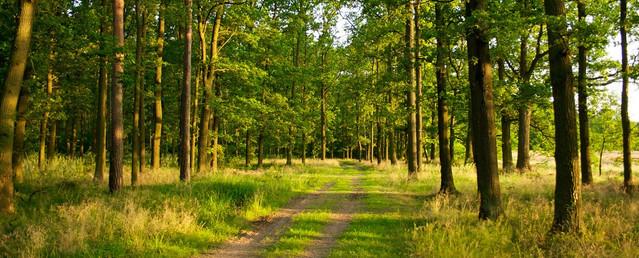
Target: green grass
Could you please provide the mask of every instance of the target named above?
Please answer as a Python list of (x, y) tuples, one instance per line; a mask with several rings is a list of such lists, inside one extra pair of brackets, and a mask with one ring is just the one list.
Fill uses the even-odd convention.
[(92, 183), (92, 158), (52, 160), (46, 170), (40, 171), (34, 167), (35, 162), (31, 156), (26, 163), (24, 183), (16, 184), (18, 214), (0, 219), (0, 256), (15, 257), (188, 257), (216, 246), (250, 226), (251, 222), (272, 213), (295, 196), (317, 190), (331, 181), (335, 184), (325, 194), (325, 198), (294, 217), (291, 227), (262, 254), (268, 257), (288, 257), (303, 254), (329, 223), (331, 214), (341, 199), (353, 192), (352, 182), (355, 177), (362, 177), (361, 187), (365, 193), (358, 211), (331, 251), (330, 257), (637, 257), (639, 249), (639, 196), (626, 196), (621, 189), (621, 170), (615, 165), (606, 164), (603, 176), (595, 175), (595, 185), (583, 188), (582, 201), (583, 223), (581, 235), (549, 235), (553, 212), (554, 168), (548, 162), (533, 164), (534, 170), (523, 174), (515, 173), (500, 176), (505, 216), (494, 222), (477, 220), (478, 202), (475, 172), (473, 166), (455, 166), (454, 171), (455, 183), (461, 194), (450, 196), (438, 196), (439, 167), (427, 164), (416, 180), (407, 180), (405, 168), (385, 165), (377, 167), (350, 161), (309, 162), (307, 166), (283, 167), (280, 161), (260, 171), (228, 168), (218, 175), (196, 175), (190, 184), (179, 183), (177, 168), (162, 169), (159, 173), (141, 175), (139, 187), (128, 187), (114, 195), (109, 194), (105, 183), (97, 185)]
[[(95, 185), (92, 181), (91, 157), (84, 160), (59, 158), (49, 162), (46, 170), (38, 171), (32, 158), (26, 161), (25, 182), (17, 185), (17, 214), (11, 217), (1, 218), (0, 239), (0, 256), (21, 257), (188, 257), (211, 248), (250, 226), (250, 222), (269, 214), (285, 204), (293, 197), (319, 188), (332, 179), (320, 177), (320, 173), (307, 173), (303, 167), (285, 168), (281, 166), (273, 166), (264, 171), (242, 171), (230, 169), (216, 175), (196, 175), (190, 184), (178, 183), (178, 171), (174, 168), (163, 169), (157, 174), (147, 173), (141, 176), (139, 187), (126, 187), (119, 193), (112, 195), (108, 193), (106, 183)], [(125, 182), (130, 182), (127, 176)]]

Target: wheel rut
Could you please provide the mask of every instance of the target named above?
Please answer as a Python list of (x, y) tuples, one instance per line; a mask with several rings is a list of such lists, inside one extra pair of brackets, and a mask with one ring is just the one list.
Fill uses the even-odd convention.
[(307, 207), (319, 205), (326, 200), (322, 196), (333, 187), (335, 182), (325, 184), (321, 189), (316, 192), (296, 198), (289, 202), (286, 207), (281, 209), (271, 216), (260, 221), (254, 229), (248, 232), (244, 232), (238, 237), (227, 242), (217, 249), (211, 250), (199, 256), (203, 257), (219, 258), (226, 257), (242, 258), (249, 257), (259, 257), (261, 252), (264, 248), (277, 241), (287, 229), (291, 226), (293, 217), (301, 212), (305, 211)]

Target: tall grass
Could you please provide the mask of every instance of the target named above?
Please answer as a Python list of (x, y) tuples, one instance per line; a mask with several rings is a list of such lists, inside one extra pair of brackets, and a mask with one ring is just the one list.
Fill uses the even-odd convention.
[[(320, 187), (325, 181), (305, 172), (301, 167), (285, 168), (276, 165), (257, 172), (251, 172), (229, 169), (215, 175), (195, 175), (193, 183), (185, 184), (178, 181), (178, 170), (174, 168), (165, 168), (156, 173), (149, 172), (142, 175), (138, 187), (128, 187), (116, 194), (109, 194), (105, 183), (95, 184), (92, 180), (93, 171), (92, 158), (74, 159), (60, 157), (48, 162), (47, 167), (39, 171), (35, 158), (30, 156), (25, 163), (25, 182), (17, 185), (17, 215), (0, 219), (0, 257), (15, 257), (187, 257), (207, 249), (222, 242), (250, 225), (251, 221), (270, 213), (298, 194)], [(129, 183), (128, 174), (124, 182)], [(291, 173), (301, 174), (293, 177)]]

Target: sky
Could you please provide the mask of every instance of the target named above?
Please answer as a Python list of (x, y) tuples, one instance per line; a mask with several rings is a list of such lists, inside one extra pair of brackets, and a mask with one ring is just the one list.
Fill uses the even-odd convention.
[[(349, 14), (358, 11), (351, 8), (342, 8), (335, 27), (334, 29), (336, 40), (338, 45), (344, 45), (348, 43), (348, 38), (350, 33), (349, 28), (352, 26), (348, 20)], [(639, 122), (639, 81), (630, 80), (629, 89), (629, 115), (631, 121)], [(606, 48), (607, 55), (609, 59), (621, 62), (621, 49), (619, 45), (620, 39), (618, 35), (614, 38), (609, 39), (609, 44)], [(639, 64), (633, 64), (632, 56), (639, 54), (639, 40), (636, 38), (629, 38), (630, 43), (628, 49), (630, 66)], [(619, 81), (614, 83), (604, 86), (608, 92), (616, 96), (619, 104), (621, 103), (621, 82)]]

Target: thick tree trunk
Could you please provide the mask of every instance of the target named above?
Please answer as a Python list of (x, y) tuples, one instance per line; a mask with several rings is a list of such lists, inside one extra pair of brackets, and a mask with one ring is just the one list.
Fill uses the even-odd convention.
[(406, 10), (410, 17), (406, 20), (405, 43), (406, 79), (409, 86), (408, 90), (406, 91), (407, 99), (406, 107), (408, 116), (407, 119), (407, 146), (406, 151), (408, 167), (408, 173), (410, 177), (415, 176), (417, 169), (417, 145), (416, 104), (416, 96), (415, 91), (416, 85), (415, 62), (414, 50), (415, 46), (415, 27), (413, 11), (410, 1), (406, 6)]
[(164, 0), (161, 0), (158, 15), (157, 47), (156, 54), (156, 58), (155, 91), (154, 95), (155, 99), (154, 106), (154, 123), (153, 141), (152, 164), (152, 170), (157, 173), (161, 165), (161, 144), (163, 120), (162, 99), (162, 75), (163, 69), (164, 43), (165, 21), (164, 15), (165, 9), (165, 5)]
[(530, 130), (531, 114), (531, 110), (530, 105), (526, 104), (518, 110), (519, 119), (518, 120), (519, 124), (518, 129), (518, 146), (517, 165), (517, 169), (522, 170), (531, 170), (530, 161)]
[(486, 33), (485, 23), (482, 19), (482, 13), (487, 11), (488, 0), (470, 0), (466, 6), (466, 19), (473, 18), (473, 23), (469, 28), (467, 33), (469, 76), (471, 91), (471, 120), (474, 149), (478, 188), (480, 196), (480, 204), (479, 219), (495, 219), (502, 215), (503, 211), (501, 202), (496, 145), (496, 138), (492, 88), (492, 71), (489, 48), (489, 40)]
[[(100, 59), (99, 68), (98, 91), (98, 109), (95, 139), (96, 153), (95, 161), (94, 182), (101, 183), (104, 178), (104, 172), (106, 168), (106, 157), (107, 123), (107, 109), (108, 87), (107, 66), (108, 58), (105, 54), (101, 54)], [(102, 37), (106, 37), (107, 31), (107, 0), (102, 0), (101, 4), (100, 23), (101, 21), (100, 30), (100, 34)], [(105, 40), (100, 40), (100, 47), (101, 53), (105, 50), (106, 44)]]
[(513, 165), (511, 135), (511, 119), (504, 114), (502, 114), (501, 118), (502, 140), (502, 166), (504, 172), (511, 172), (513, 169)]
[(621, 40), (622, 62), (622, 90), (621, 103), (622, 130), (624, 175), (624, 188), (627, 193), (631, 193), (633, 190), (632, 168), (631, 151), (631, 128), (628, 111), (628, 95), (629, 73), (627, 46), (628, 46), (627, 39), (627, 33), (626, 31), (629, 24), (626, 19), (627, 13), (627, 0), (620, 0), (620, 34)]
[(185, 27), (185, 47), (183, 57), (184, 74), (181, 98), (180, 123), (180, 180), (184, 182), (190, 181), (191, 168), (190, 161), (190, 140), (191, 132), (190, 115), (191, 93), (191, 66), (192, 44), (192, 0), (184, 0), (184, 7), (186, 8)]
[[(580, 44), (578, 48), (578, 62), (579, 66), (578, 71), (578, 91), (579, 125), (580, 147), (580, 155), (581, 167), (582, 183), (585, 185), (591, 184), (593, 181), (591, 165), (590, 148), (589, 120), (588, 111), (588, 105), (587, 74), (587, 49), (584, 44)], [(577, 2), (579, 20), (585, 23), (586, 13), (586, 5), (583, 0)]]
[(124, 133), (123, 122), (123, 85), (124, 63), (125, 54), (122, 50), (124, 46), (124, 0), (113, 0), (113, 32), (116, 49), (113, 65), (113, 73), (111, 93), (111, 139), (109, 177), (109, 188), (112, 193), (120, 190), (123, 184), (123, 158), (124, 152), (123, 137)]
[(451, 160), (451, 151), (449, 147), (450, 140), (449, 129), (449, 116), (446, 90), (448, 77), (448, 71), (445, 60), (447, 56), (446, 52), (448, 49), (446, 37), (445, 24), (445, 19), (443, 13), (449, 6), (443, 3), (436, 3), (435, 9), (437, 38), (436, 63), (437, 97), (438, 136), (441, 183), (439, 193), (444, 194), (454, 193), (457, 191), (454, 184)]
[(30, 46), (36, 1), (34, 0), (21, 0), (21, 7), (18, 25), (10, 60), (10, 65), (5, 78), (0, 105), (0, 214), (11, 214), (15, 212), (14, 202), (13, 175), (12, 163), (14, 139), (14, 131), (17, 105), (24, 73), (26, 66)]
[(549, 19), (547, 26), (548, 42), (557, 42), (549, 47), (549, 60), (550, 76), (553, 93), (553, 105), (554, 111), (556, 176), (554, 210), (554, 219), (551, 231), (568, 232), (577, 232), (580, 228), (580, 202), (581, 196), (579, 175), (578, 147), (576, 119), (576, 112), (569, 42), (567, 36), (567, 29), (565, 9), (563, 0), (544, 0), (545, 12)]

